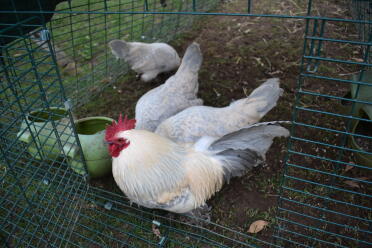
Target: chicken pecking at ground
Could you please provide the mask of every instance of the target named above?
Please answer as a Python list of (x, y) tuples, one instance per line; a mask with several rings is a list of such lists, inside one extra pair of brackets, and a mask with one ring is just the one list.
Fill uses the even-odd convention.
[(226, 107), (220, 108), (205, 106), (196, 106), (190, 107), (167, 119), (158, 126), (155, 133), (179, 143), (192, 143), (197, 141), (200, 137), (204, 136), (221, 137), (226, 134), (236, 131), (248, 125), (256, 123), (274, 107), (276, 106), (277, 102), (283, 91), (279, 86), (279, 78), (271, 78), (257, 88), (246, 98), (235, 101)]
[(157, 75), (163, 72), (171, 71), (177, 68), (180, 64), (180, 59), (175, 49), (169, 45), (165, 43), (153, 43), (131, 42), (126, 42), (122, 40), (114, 40), (108, 43), (114, 56), (119, 59), (123, 59), (130, 65), (131, 69), (140, 74), (142, 74), (141, 77), (142, 81), (147, 82), (152, 80), (157, 77)]
[(113, 158), (112, 170), (115, 181), (119, 187), (131, 201), (146, 207), (166, 210), (171, 212), (192, 214), (205, 205), (207, 200), (220, 190), (223, 184), (229, 181), (232, 177), (244, 175), (249, 170), (265, 161), (265, 154), (270, 147), (275, 137), (288, 137), (289, 131), (280, 125), (265, 125), (255, 124), (228, 134), (220, 138), (202, 137), (192, 145), (188, 144), (179, 144), (152, 132), (134, 129), (135, 120), (122, 119), (120, 115), (118, 122), (107, 127), (105, 139), (108, 144), (109, 152)]
[(202, 56), (199, 45), (197, 43), (193, 43), (187, 48), (181, 64), (176, 73), (172, 76), (163, 84), (149, 91), (138, 100), (135, 110), (135, 117), (137, 121), (136, 129), (144, 129), (150, 131), (155, 131), (156, 127), (164, 120), (185, 109), (192, 106), (202, 105), (203, 101), (197, 97), (198, 87), (198, 74), (202, 61)]

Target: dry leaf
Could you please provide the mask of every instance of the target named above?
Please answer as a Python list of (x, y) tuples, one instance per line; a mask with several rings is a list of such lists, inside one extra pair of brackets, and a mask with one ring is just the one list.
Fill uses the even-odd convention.
[(369, 177), (362, 177), (358, 178), (355, 179), (361, 180), (365, 180), (363, 181), (369, 180)]
[(242, 88), (245, 96), (248, 97), (249, 93), (247, 88), (244, 87)]
[(354, 188), (360, 188), (359, 184), (357, 182), (349, 180), (345, 181), (344, 182), (344, 183)]
[(257, 233), (264, 229), (269, 223), (266, 221), (262, 220), (258, 220), (254, 222), (250, 225), (248, 232), (251, 233)]
[(346, 172), (354, 168), (354, 166), (348, 165), (347, 165), (344, 170), (344, 172)]
[(273, 72), (268, 72), (268, 74), (272, 76), (273, 75), (283, 73), (281, 70), (277, 70)]
[(364, 62), (364, 60), (359, 58), (353, 58), (351, 59), (357, 62)]
[(214, 87), (213, 89), (217, 97), (220, 97), (221, 95)]
[(99, 82), (104, 83), (106, 84), (111, 82), (110, 81), (110, 80), (106, 78), (103, 79)]

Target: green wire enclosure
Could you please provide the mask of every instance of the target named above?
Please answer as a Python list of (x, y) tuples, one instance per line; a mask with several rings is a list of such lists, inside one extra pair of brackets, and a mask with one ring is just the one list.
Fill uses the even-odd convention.
[[(256, 9), (259, 1), (250, 0), (244, 1), (246, 8), (238, 12), (224, 13), (219, 8), (223, 1), (211, 0), (74, 0), (61, 2), (54, 8), (46, 7), (44, 0), (28, 0), (35, 3), (35, 9), (21, 9), (15, 0), (9, 0), (7, 9), (0, 6), (0, 56), (0, 242), (6, 247), (277, 247), (370, 247), (372, 243), (372, 148), (360, 145), (360, 140), (372, 145), (372, 63), (371, 59), (372, 31), (372, 2), (365, 0), (341, 1), (352, 16), (342, 19), (313, 12), (315, 1), (293, 0), (304, 11), (279, 15), (275, 11)], [(270, 235), (260, 236), (208, 221), (192, 225), (186, 216), (170, 216), (165, 212), (132, 205), (117, 188), (109, 190), (91, 185), (86, 163), (75, 122), (74, 111), (90, 102), (98, 94), (119, 80), (125, 79), (129, 68), (125, 62), (116, 60), (107, 44), (114, 39), (148, 42), (170, 42), (192, 28), (196, 20), (201, 22), (212, 16), (216, 18), (258, 18), (263, 23), (271, 18), (296, 20), (304, 26), (302, 54), (297, 54), (300, 60), (295, 97), (291, 106), (292, 117), (285, 160), (275, 212), (275, 221), (270, 228)], [(353, 34), (344, 38), (337, 31), (347, 27)], [(349, 95), (341, 95), (334, 89), (343, 87), (350, 90)], [(330, 73), (327, 67), (340, 68), (340, 74)], [(344, 172), (351, 169), (360, 171), (358, 175), (349, 175)], [(280, 1), (271, 1), (274, 8), (280, 8)], [(312, 87), (315, 82), (325, 85), (319, 89)], [(340, 51), (350, 50), (350, 56)], [(361, 51), (359, 58), (353, 51)]]

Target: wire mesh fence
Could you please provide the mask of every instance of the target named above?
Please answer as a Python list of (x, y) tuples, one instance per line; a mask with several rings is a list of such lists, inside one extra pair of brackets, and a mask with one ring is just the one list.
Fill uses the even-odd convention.
[[(353, 18), (357, 20), (361, 20), (370, 21), (372, 18), (372, 4), (370, 1), (358, 0), (352, 0), (354, 1), (350, 1), (351, 5), (352, 14)], [(358, 27), (361, 38), (361, 40), (366, 41), (368, 41), (368, 38), (372, 30), (372, 29), (371, 25), (357, 25)]]
[[(39, 40), (40, 44), (36, 46), (31, 37), (33, 33), (19, 37), (17, 29), (21, 29), (30, 23), (34, 23), (34, 18), (30, 18), (7, 29), (1, 35), (3, 39), (15, 34), (17, 39), (12, 42), (1, 47), (1, 101), (0, 105), (1, 113), (0, 125), (1, 129), (1, 196), (1, 227), (2, 237), (6, 232), (6, 243), (11, 236), (13, 245), (47, 246), (51, 240), (62, 238), (71, 234), (74, 219), (79, 216), (79, 206), (78, 201), (67, 203), (64, 198), (78, 198), (77, 189), (82, 188), (86, 191), (86, 172), (76, 173), (66, 167), (74, 160), (80, 163), (84, 163), (81, 154), (77, 152), (79, 145), (71, 119), (71, 114), (66, 108), (64, 94), (50, 44), (47, 40)], [(34, 25), (34, 32), (39, 32), (46, 29), (41, 25)], [(62, 233), (55, 232), (61, 226), (68, 226)], [(85, 195), (80, 190), (79, 195)], [(65, 210), (70, 207), (70, 211)]]
[[(354, 0), (350, 2), (351, 12), (354, 19), (361, 20), (370, 21), (372, 18), (372, 4), (370, 1), (358, 0)], [(372, 27), (369, 23), (368, 25), (357, 24), (358, 29), (360, 38), (361, 42), (362, 41), (368, 42), (370, 35), (372, 31)], [(368, 61), (371, 62), (371, 55), (369, 55)]]
[[(315, 1), (294, 1), (300, 12), (294, 12), (274, 0), (260, 9), (257, 1), (244, 1), (247, 9), (237, 12), (219, 12), (214, 9), (220, 1), (162, 1), (92, 0), (87, 1), (70, 1), (59, 4), (51, 21), (46, 24), (37, 16), (2, 25), (0, 33), (1, 57), (0, 147), (1, 151), (0, 170), (1, 181), (0, 236), (7, 247), (75, 247), (99, 246), (112, 247), (343, 247), (369, 247), (372, 243), (371, 173), (372, 78), (370, 58), (371, 34), (370, 2), (352, 0), (353, 19), (342, 19), (314, 13), (312, 7)], [(88, 174), (76, 121), (70, 110), (71, 106), (76, 108), (90, 101), (94, 95), (127, 73), (128, 67), (124, 62), (115, 60), (106, 46), (112, 38), (146, 42), (169, 41), (185, 30), (190, 29), (195, 18), (201, 15), (243, 17), (291, 18), (302, 20), (305, 27), (303, 51), (297, 86), (292, 112), (292, 124), (281, 184), (275, 222), (269, 236), (259, 237), (211, 222), (193, 220), (185, 216), (173, 216), (161, 211), (145, 209), (131, 204), (116, 186), (109, 190), (91, 186), (87, 180)], [(357, 27), (361, 36), (340, 37), (338, 30), (347, 28), (352, 30)], [(31, 12), (32, 16), (40, 12), (40, 6)], [(284, 7), (284, 12), (275, 12)]]
[[(352, 85), (361, 89), (360, 94), (371, 86), (368, 77), (370, 66), (368, 60), (371, 43), (357, 40), (338, 40), (327, 30), (334, 22), (327, 20), (308, 20), (306, 24), (308, 28), (305, 34), (305, 47), (299, 79), (296, 103), (294, 110), (293, 127), (288, 149), (287, 167), (284, 173), (283, 190), (280, 198), (281, 204), (279, 208), (280, 215), (278, 219), (281, 224), (281, 232), (287, 235), (278, 237), (288, 243), (297, 244), (288, 237), (296, 237), (307, 241), (313, 246), (335, 246), (346, 247), (354, 245), (359, 246), (368, 246), (370, 242), (369, 236), (371, 232), (369, 218), (365, 218), (370, 212), (370, 200), (369, 181), (368, 177), (352, 177), (344, 175), (349, 165), (360, 168), (363, 174), (370, 174), (370, 168), (368, 164), (359, 160), (357, 164), (351, 163), (351, 157), (366, 153), (369, 148), (364, 151), (348, 146), (349, 135), (370, 139), (368, 134), (356, 133), (352, 126), (361, 121), (369, 127), (372, 121), (366, 116), (359, 116), (360, 109), (370, 108), (370, 97), (361, 99), (357, 95), (354, 99), (345, 98), (340, 91), (334, 90), (345, 85)], [(342, 49), (346, 47), (337, 44), (349, 44), (352, 52), (356, 50), (365, 52), (357, 61), (351, 61), (349, 55), (343, 57), (339, 51), (335, 53), (340, 56), (330, 58), (328, 54), (330, 49)], [(343, 79), (341, 74), (331, 76), (324, 69), (328, 66), (336, 67), (341, 66), (351, 66), (353, 71), (361, 71), (351, 79)], [(318, 80), (324, 81), (324, 88), (315, 90), (312, 86)], [(318, 106), (303, 103), (322, 101), (321, 98), (330, 101)], [(345, 182), (355, 184), (359, 185), (351, 190), (345, 186)], [(342, 100), (348, 102), (348, 108), (338, 107)], [(367, 105), (360, 105), (361, 101)]]

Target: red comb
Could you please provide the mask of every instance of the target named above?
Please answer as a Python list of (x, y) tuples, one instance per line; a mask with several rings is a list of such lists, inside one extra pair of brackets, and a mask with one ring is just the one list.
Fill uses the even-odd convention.
[(123, 121), (122, 116), (120, 113), (119, 118), (117, 125), (113, 120), (113, 123), (109, 126), (107, 126), (105, 136), (105, 140), (108, 141), (110, 140), (119, 132), (127, 130), (134, 129), (136, 121), (135, 119), (128, 120), (127, 117), (127, 115), (126, 114)]

